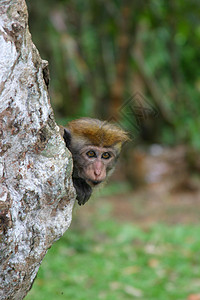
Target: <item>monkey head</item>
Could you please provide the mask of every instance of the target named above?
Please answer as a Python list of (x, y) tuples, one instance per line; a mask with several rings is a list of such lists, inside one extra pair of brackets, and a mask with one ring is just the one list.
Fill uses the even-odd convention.
[[(112, 124), (95, 119), (86, 118), (82, 118), (70, 122), (66, 129), (65, 127), (63, 136), (66, 144), (72, 154), (74, 167), (72, 176), (76, 188), (76, 181), (84, 183), (90, 187), (89, 190), (90, 190), (106, 180), (112, 173), (120, 153), (122, 144), (129, 139), (128, 138), (127, 134), (120, 128)], [(84, 204), (82, 200), (79, 204)]]

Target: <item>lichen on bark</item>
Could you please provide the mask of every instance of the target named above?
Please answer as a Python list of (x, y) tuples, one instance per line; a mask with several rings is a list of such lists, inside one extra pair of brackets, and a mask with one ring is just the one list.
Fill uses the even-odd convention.
[(28, 27), (28, 16), (25, 0), (12, 0), (10, 1), (1, 1), (0, 16), (0, 138), (0, 232), (1, 236), (0, 257), (0, 299), (23, 299), (30, 288), (43, 258), (46, 252), (53, 242), (60, 238), (69, 226), (71, 221), (71, 217), (75, 194), (71, 179), (72, 165), (71, 155), (67, 150), (55, 122), (52, 109), (50, 103), (46, 84), (48, 80), (44, 80), (43, 63), (36, 48), (32, 42)]

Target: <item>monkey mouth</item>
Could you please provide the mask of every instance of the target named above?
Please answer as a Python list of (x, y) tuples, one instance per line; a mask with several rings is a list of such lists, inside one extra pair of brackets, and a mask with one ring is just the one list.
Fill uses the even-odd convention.
[(100, 184), (102, 181), (96, 181), (98, 180), (94, 181), (96, 180), (90, 180), (90, 184), (92, 184), (92, 186), (96, 186)]

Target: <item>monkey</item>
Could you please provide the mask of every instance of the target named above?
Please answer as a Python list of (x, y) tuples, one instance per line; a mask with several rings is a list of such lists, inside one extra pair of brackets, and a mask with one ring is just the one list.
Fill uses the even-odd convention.
[(117, 126), (107, 122), (96, 119), (88, 118), (79, 118), (68, 123), (66, 128), (62, 127), (61, 130), (61, 134), (65, 142), (66, 146), (72, 154), (73, 162), (73, 172), (72, 176), (73, 184), (75, 188), (79, 205), (84, 205), (89, 199), (94, 188), (102, 184), (113, 172), (120, 153), (122, 145), (129, 140), (128, 134), (123, 130)]

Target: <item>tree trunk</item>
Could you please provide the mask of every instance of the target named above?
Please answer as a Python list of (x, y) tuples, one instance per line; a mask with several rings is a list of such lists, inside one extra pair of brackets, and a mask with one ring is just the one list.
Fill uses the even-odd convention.
[(71, 221), (71, 217), (75, 194), (71, 179), (72, 163), (71, 155), (67, 150), (59, 133), (59, 129), (55, 122), (47, 91), (48, 75), (46, 62), (42, 61), (37, 50), (32, 42), (28, 27), (28, 16), (25, 0), (0, 0), (0, 233), (1, 237), (0, 256), (0, 286), (0, 299), (23, 299), (31, 287), (42, 260), (48, 249), (56, 240), (60, 238), (69, 226)]

